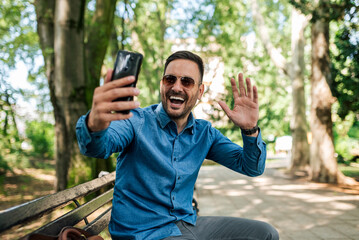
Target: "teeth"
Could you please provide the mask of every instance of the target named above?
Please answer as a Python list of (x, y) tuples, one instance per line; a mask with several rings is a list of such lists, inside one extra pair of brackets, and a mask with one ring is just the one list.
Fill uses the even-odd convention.
[(169, 98), (172, 100), (177, 100), (184, 101), (184, 99), (180, 97), (172, 96)]

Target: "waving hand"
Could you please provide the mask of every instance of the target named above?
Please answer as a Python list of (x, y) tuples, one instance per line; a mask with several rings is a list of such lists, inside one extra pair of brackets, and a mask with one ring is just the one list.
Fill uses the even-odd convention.
[[(247, 90), (245, 87), (242, 72), (238, 76), (238, 88), (234, 78), (231, 78), (231, 82), (233, 95), (234, 99), (234, 106), (232, 110), (227, 106), (225, 102), (221, 101), (219, 103), (222, 108), (234, 124), (238, 126), (242, 129), (251, 129), (255, 127), (257, 123), (259, 116), (258, 95), (257, 88), (251, 85), (251, 80), (248, 78), (246, 78), (246, 82)], [(255, 136), (259, 133), (255, 133), (254, 137)]]

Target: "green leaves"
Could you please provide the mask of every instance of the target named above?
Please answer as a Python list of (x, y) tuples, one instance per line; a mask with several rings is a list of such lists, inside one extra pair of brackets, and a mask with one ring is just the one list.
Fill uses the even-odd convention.
[(338, 110), (338, 114), (343, 120), (350, 112), (359, 113), (359, 43), (359, 39), (358, 35), (359, 31), (358, 27), (343, 24), (336, 34), (334, 42), (336, 47), (336, 51), (332, 53), (333, 65), (332, 69), (333, 81), (331, 88), (333, 95), (338, 99), (340, 106)]
[(172, 44), (170, 40), (166, 39), (168, 30), (172, 27), (173, 22), (171, 22), (170, 15), (173, 8), (173, 1), (160, 0), (158, 1), (152, 1), (148, 0), (140, 1), (129, 0), (126, 4), (120, 3), (121, 11), (116, 12), (115, 24), (117, 32), (118, 40), (122, 45), (125, 50), (136, 51), (142, 53), (144, 57), (138, 82), (138, 86), (141, 90), (141, 94), (138, 99), (143, 107), (151, 104), (158, 103), (160, 99), (159, 89), (161, 77), (163, 73), (164, 59), (169, 55)]
[(50, 123), (45, 121), (40, 121), (34, 120), (32, 121), (28, 121), (26, 124), (26, 135), (29, 140), (32, 147), (32, 151), (31, 152), (33, 156), (39, 157), (43, 159), (47, 158), (48, 159), (52, 159), (54, 156), (54, 145), (55, 133), (53, 124)]

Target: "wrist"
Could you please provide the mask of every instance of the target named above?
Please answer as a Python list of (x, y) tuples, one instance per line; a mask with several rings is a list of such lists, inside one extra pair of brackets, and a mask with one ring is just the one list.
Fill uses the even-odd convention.
[(259, 128), (257, 123), (256, 126), (252, 128), (248, 129), (240, 128), (242, 133), (243, 133), (243, 134), (248, 136), (253, 135), (257, 133)]
[(90, 116), (92, 112), (90, 112), (86, 118), (85, 121), (87, 128), (91, 134), (91, 132), (97, 132), (101, 131), (105, 129), (109, 126), (109, 123), (105, 123), (101, 122), (95, 120)]

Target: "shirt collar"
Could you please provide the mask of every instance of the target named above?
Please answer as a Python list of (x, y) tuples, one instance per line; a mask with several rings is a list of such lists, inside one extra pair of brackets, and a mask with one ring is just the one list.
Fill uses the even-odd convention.
[[(156, 117), (162, 129), (167, 126), (168, 123), (172, 121), (164, 109), (162, 103), (159, 103), (155, 110)], [(192, 112), (191, 112), (188, 118), (188, 121), (186, 126), (184, 129), (184, 130), (189, 129), (190, 134), (194, 134), (194, 129), (195, 119), (193, 116)]]

